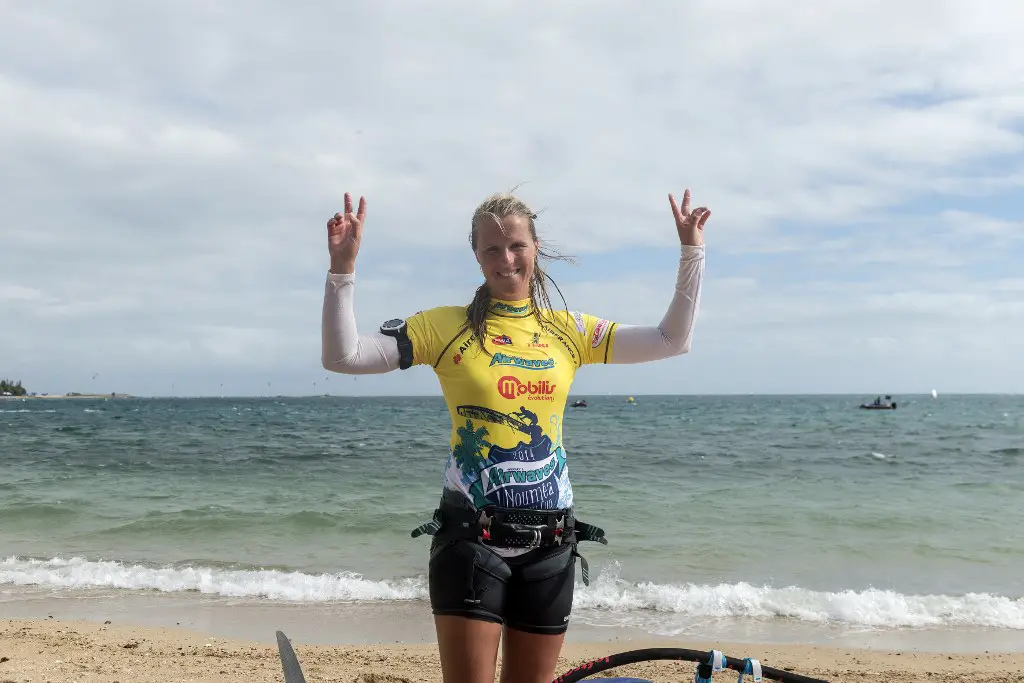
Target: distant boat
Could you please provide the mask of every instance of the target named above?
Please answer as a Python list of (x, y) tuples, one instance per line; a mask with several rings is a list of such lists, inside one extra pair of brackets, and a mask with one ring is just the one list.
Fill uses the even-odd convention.
[(571, 405), (571, 407), (580, 407), (584, 408), (589, 406), (586, 400), (575, 400)]
[(897, 404), (890, 395), (885, 395), (884, 400), (880, 397), (877, 397), (874, 402), (860, 405), (860, 409), (875, 410), (893, 410), (897, 409)]

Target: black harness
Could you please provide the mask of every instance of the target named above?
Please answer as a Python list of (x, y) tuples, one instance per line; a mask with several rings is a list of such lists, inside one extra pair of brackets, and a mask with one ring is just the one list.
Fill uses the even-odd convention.
[(425, 533), (441, 539), (464, 539), (491, 546), (510, 548), (541, 548), (573, 544), (573, 553), (581, 560), (582, 578), (585, 585), (589, 585), (589, 571), (587, 562), (576, 550), (576, 544), (581, 541), (595, 541), (607, 545), (604, 530), (576, 519), (572, 508), (550, 510), (505, 508), (491, 505), (476, 509), (452, 503), (442, 499), (440, 506), (435, 510), (432, 520), (414, 529), (411, 534), (414, 538)]

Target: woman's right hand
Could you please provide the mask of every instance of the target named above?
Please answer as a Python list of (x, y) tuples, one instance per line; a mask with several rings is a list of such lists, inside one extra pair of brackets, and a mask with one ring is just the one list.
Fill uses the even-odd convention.
[(366, 213), (366, 202), (364, 197), (360, 197), (358, 212), (353, 214), (352, 199), (351, 194), (346, 192), (344, 196), (344, 213), (337, 213), (328, 221), (328, 246), (332, 273), (341, 274), (354, 274), (355, 262), (361, 239), (362, 228)]

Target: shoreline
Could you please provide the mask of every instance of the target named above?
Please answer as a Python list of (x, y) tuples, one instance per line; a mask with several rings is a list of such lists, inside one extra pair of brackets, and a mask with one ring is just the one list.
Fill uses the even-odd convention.
[[(130, 622), (2, 618), (0, 622), (0, 681), (94, 681), (98, 683), (168, 683), (180, 681), (219, 681), (230, 683), (282, 680), (277, 645), (259, 640), (218, 637), (201, 628), (143, 626)], [(681, 639), (672, 645), (700, 650), (720, 649), (729, 657), (754, 657), (766, 665), (838, 683), (869, 679), (904, 683), (969, 680), (980, 683), (1003, 683), (1024, 680), (1024, 654), (956, 654), (874, 650), (816, 645), (756, 645)], [(329, 680), (362, 683), (441, 683), (436, 643), (343, 644), (310, 644), (283, 629), (289, 637), (310, 683)], [(566, 642), (560, 657), (557, 674), (609, 653), (666, 645), (663, 641), (646, 639), (626, 642)], [(695, 665), (688, 662), (660, 661), (618, 667), (602, 675), (635, 676), (654, 681), (692, 680)], [(735, 673), (722, 673), (721, 680), (734, 680)]]
[[(93, 590), (55, 591), (40, 587), (17, 586), (0, 589), (0, 613), (4, 618), (64, 622), (131, 624), (141, 628), (186, 628), (215, 637), (274, 645), (276, 630), (283, 630), (296, 642), (317, 645), (373, 646), (398, 643), (428, 645), (436, 642), (432, 617), (426, 600), (292, 602), (227, 597), (193, 592), (168, 594), (152, 591)], [(999, 652), (1024, 657), (1024, 629), (968, 628), (872, 628), (781, 619), (766, 620), (731, 618), (691, 617), (682, 622), (666, 614), (657, 629), (634, 625), (636, 615), (603, 610), (575, 609), (566, 638), (566, 643), (617, 644), (640, 642), (655, 643), (661, 647), (679, 646), (682, 641), (738, 643), (744, 648), (807, 646), (882, 652), (895, 651), (970, 656)]]

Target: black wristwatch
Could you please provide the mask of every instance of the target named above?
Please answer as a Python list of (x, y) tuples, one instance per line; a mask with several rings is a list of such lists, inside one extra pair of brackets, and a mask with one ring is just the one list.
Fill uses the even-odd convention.
[(413, 350), (412, 343), (407, 333), (407, 322), (403, 319), (391, 319), (383, 323), (379, 329), (382, 334), (396, 338), (400, 355), (399, 364), (400, 369), (404, 370), (412, 366), (413, 362)]

